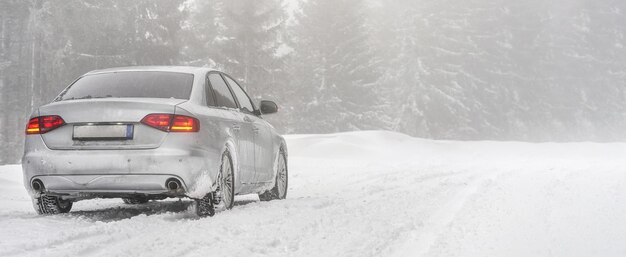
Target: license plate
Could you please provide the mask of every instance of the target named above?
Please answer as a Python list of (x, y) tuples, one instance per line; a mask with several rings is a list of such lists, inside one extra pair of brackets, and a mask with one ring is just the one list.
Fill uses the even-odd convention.
[(78, 140), (129, 140), (133, 138), (134, 129), (133, 125), (75, 125), (73, 128), (73, 139)]

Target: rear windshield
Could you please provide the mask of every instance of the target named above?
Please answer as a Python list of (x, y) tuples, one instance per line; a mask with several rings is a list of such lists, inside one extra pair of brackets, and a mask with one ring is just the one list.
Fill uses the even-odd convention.
[(184, 73), (142, 71), (140, 72), (121, 72), (87, 75), (79, 79), (66, 90), (57, 97), (57, 101), (80, 99), (99, 98), (127, 98), (131, 97), (146, 98), (162, 98), (189, 99), (193, 83), (193, 75)]

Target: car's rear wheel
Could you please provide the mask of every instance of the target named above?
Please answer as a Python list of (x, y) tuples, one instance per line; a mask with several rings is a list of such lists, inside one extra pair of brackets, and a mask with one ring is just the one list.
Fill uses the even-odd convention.
[(144, 204), (148, 202), (150, 200), (146, 197), (135, 197), (131, 198), (122, 198), (123, 202), (126, 204), (136, 205), (139, 204)]
[(287, 194), (288, 182), (288, 173), (287, 162), (286, 157), (282, 149), (279, 153), (278, 162), (276, 166), (276, 171), (275, 186), (271, 189), (258, 195), (261, 201), (267, 201), (285, 199)]
[(210, 217), (214, 216), (215, 212), (213, 193), (208, 193), (204, 198), (196, 200), (196, 212), (198, 216), (203, 217), (209, 216)]
[(204, 198), (197, 200), (197, 206), (196, 208), (198, 216), (214, 216), (216, 206), (227, 209), (231, 209), (234, 205), (234, 172), (232, 159), (229, 151), (225, 151), (222, 157), (220, 168), (216, 181), (217, 185), (216, 191), (207, 194)]
[(43, 194), (39, 197), (34, 200), (36, 200), (36, 204), (35, 208), (38, 214), (56, 214), (67, 213), (72, 209), (73, 202), (69, 200), (63, 200), (58, 197)]
[(234, 205), (234, 172), (232, 160), (230, 154), (227, 150), (222, 157), (222, 162), (219, 175), (218, 173), (218, 186), (215, 192), (215, 199), (217, 204), (226, 209), (231, 209)]

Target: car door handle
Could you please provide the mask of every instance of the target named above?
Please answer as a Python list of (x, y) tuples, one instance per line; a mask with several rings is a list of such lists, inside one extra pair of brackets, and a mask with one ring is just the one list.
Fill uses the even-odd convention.
[(260, 129), (258, 127), (254, 127), (253, 130), (254, 133), (257, 134), (258, 134)]
[(234, 124), (232, 128), (233, 130), (238, 131), (242, 128), (237, 124)]

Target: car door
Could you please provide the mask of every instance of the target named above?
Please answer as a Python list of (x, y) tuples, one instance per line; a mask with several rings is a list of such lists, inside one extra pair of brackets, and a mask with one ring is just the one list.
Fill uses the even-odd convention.
[(259, 116), (252, 116), (255, 141), (255, 155), (256, 177), (257, 180), (264, 183), (272, 183), (274, 178), (274, 168), (275, 154), (271, 135), (270, 124)]
[(273, 178), (273, 153), (270, 128), (268, 123), (257, 115), (256, 108), (247, 94), (236, 81), (228, 76), (224, 76), (225, 79), (230, 86), (240, 104), (240, 110), (244, 116), (243, 118), (245, 122), (249, 123), (253, 131), (254, 141), (255, 169), (256, 173), (255, 177), (255, 181), (262, 184), (271, 182)]
[(225, 124), (231, 127), (237, 150), (237, 154), (234, 158), (239, 170), (238, 179), (244, 186), (255, 181), (254, 154), (254, 139), (252, 127), (250, 123), (245, 121), (239, 110), (239, 107), (233, 93), (226, 83), (223, 79), (220, 73), (215, 72), (208, 75), (210, 84), (215, 98), (215, 103), (216, 107), (225, 109), (226, 115), (233, 124)]

